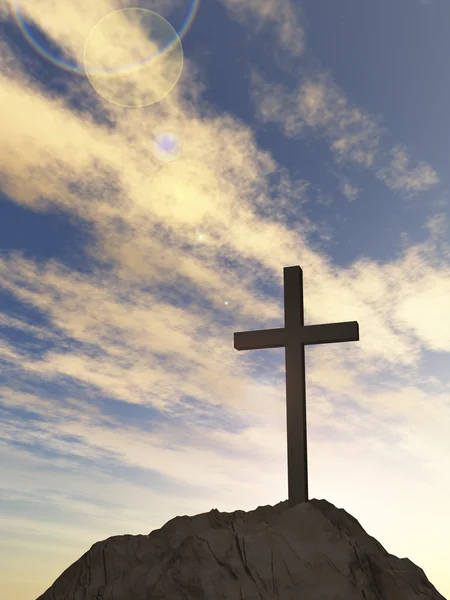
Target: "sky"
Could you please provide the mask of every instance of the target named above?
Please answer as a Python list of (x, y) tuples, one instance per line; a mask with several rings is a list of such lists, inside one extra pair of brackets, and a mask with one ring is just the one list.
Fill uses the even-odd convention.
[(305, 325), (358, 321), (359, 341), (305, 347), (309, 498), (325, 499), (352, 514), (390, 553), (418, 564), (441, 594), (450, 598), (448, 559), (450, 479), (450, 279), (449, 208), (450, 4), (441, 0), (246, 0), (100, 1), (0, 0), (0, 534), (0, 596), (9, 600), (35, 599), (96, 542), (118, 534), (147, 534), (176, 516), (219, 511), (249, 510), (288, 499), (284, 348), (237, 352), (232, 341), (234, 332), (284, 327), (283, 267), (300, 265), (303, 272)]

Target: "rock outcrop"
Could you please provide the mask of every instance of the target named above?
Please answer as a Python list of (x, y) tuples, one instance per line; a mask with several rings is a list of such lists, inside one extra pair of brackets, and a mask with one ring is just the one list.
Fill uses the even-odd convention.
[(388, 553), (377, 540), (367, 534), (354, 517), (324, 500), (313, 500), (289, 508), (287, 501), (271, 506), (263, 506), (249, 512), (222, 513), (215, 509), (192, 517), (177, 517), (148, 535), (130, 535), (114, 536), (94, 544), (90, 550), (68, 568), (38, 600), (420, 600), (446, 600), (429, 581), (422, 570), (407, 559), (400, 559)]

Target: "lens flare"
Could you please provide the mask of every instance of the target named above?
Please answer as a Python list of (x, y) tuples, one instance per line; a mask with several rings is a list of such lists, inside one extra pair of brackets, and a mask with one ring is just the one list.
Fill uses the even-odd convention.
[(174, 159), (179, 156), (181, 150), (180, 147), (180, 143), (177, 136), (170, 132), (166, 132), (157, 135), (154, 140), (154, 151), (157, 157), (164, 161), (169, 161)]
[[(12, 16), (19, 29), (23, 36), (34, 50), (41, 56), (64, 70), (82, 75), (86, 75), (86, 70), (84, 65), (81, 66), (64, 60), (55, 56), (38, 41), (31, 31), (29, 26), (25, 22), (26, 18), (22, 13), (20, 5), (22, 0), (9, 0)], [(174, 30), (174, 35), (156, 55), (146, 60), (148, 62), (168, 53), (175, 48), (187, 33), (194, 20), (200, 5), (200, 0), (190, 0), (188, 9), (179, 30)], [(106, 70), (100, 71), (94, 70), (87, 73), (95, 75), (116, 73), (126, 71), (137, 65), (126, 65), (120, 67), (115, 71), (110, 71)], [(31, 2), (34, 0), (27, 0)]]
[[(92, 29), (86, 41), (84, 52), (84, 62), (86, 75), (93, 88), (105, 99), (121, 107), (142, 107), (151, 105), (165, 97), (175, 86), (181, 74), (183, 66), (183, 51), (181, 42), (171, 24), (156, 12), (141, 8), (126, 8), (114, 11), (103, 17)], [(162, 52), (169, 44), (172, 50)], [(173, 45), (172, 41), (175, 36), (177, 44)]]

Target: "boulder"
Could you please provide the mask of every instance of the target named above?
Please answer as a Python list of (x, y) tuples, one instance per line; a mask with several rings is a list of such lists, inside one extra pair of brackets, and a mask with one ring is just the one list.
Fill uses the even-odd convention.
[(89, 551), (62, 573), (50, 588), (36, 600), (417, 600), (445, 600), (429, 581), (422, 570), (406, 558), (400, 559), (388, 553), (376, 539), (367, 534), (355, 518), (326, 501), (313, 499), (289, 508), (287, 501), (271, 506), (263, 506), (248, 512), (238, 510), (231, 513), (220, 512), (216, 509), (194, 516), (176, 517), (148, 535), (128, 535), (114, 536), (94, 544)]

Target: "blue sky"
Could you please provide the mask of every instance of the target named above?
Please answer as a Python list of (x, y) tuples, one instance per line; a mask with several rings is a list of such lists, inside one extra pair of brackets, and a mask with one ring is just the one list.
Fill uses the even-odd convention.
[(450, 287), (448, 137), (449, 76), (448, 2), (409, 0), (366, 2), (354, 0), (249, 0), (102, 2), (53, 3), (48, 0), (12, 0), (1, 5), (0, 67), (0, 441), (3, 460), (0, 467), (1, 597), (22, 600), (37, 597), (95, 542), (113, 535), (147, 533), (177, 515), (252, 509), (287, 499), (284, 351), (280, 349), (239, 352), (233, 348), (233, 332), (283, 327), (283, 267), (297, 265), (303, 268), (305, 325), (358, 320), (359, 342), (306, 347), (306, 366), (310, 497), (324, 498), (349, 512), (392, 553), (415, 561), (444, 596), (450, 595), (447, 557), (450, 441), (450, 328), (448, 314)]

